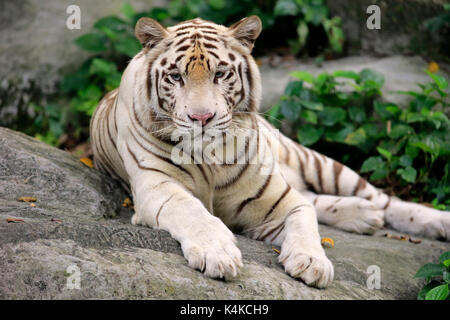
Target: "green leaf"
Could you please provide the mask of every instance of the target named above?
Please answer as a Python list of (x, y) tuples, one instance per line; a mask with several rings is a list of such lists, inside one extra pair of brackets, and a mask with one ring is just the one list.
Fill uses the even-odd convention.
[(373, 86), (379, 89), (383, 86), (384, 82), (384, 76), (380, 73), (368, 68), (364, 69), (359, 73), (360, 79), (358, 83), (361, 83), (365, 87), (366, 83), (370, 83), (370, 86)]
[(444, 262), (442, 262), (444, 266), (448, 268), (450, 265), (450, 259), (445, 260)]
[(78, 96), (82, 99), (86, 100), (99, 101), (102, 95), (102, 91), (96, 85), (92, 84), (86, 88), (86, 89), (78, 91)]
[(100, 34), (94, 33), (89, 33), (79, 37), (74, 40), (74, 43), (81, 48), (88, 51), (93, 52), (103, 52), (107, 50), (106, 45), (105, 47), (106, 38), (105, 36)]
[(432, 289), (426, 294), (425, 299), (426, 300), (444, 300), (448, 297), (449, 293), (448, 284), (443, 284)]
[(378, 147), (376, 148), (379, 153), (389, 161), (391, 161), (392, 155), (392, 153), (387, 150), (380, 147)]
[(315, 79), (313, 75), (307, 72), (303, 71), (294, 71), (290, 73), (290, 75), (298, 79), (312, 84), (313, 82), (314, 84)]
[(445, 270), (443, 266), (438, 264), (429, 263), (424, 265), (416, 272), (415, 278), (428, 278), (442, 275), (443, 271)]
[(357, 146), (360, 145), (365, 142), (365, 141), (367, 137), (365, 130), (362, 128), (358, 128), (357, 130), (347, 135), (344, 142), (349, 145), (353, 145)]
[(281, 108), (280, 110), (282, 115), (287, 119), (294, 121), (298, 119), (301, 108), (301, 105), (297, 102), (291, 99), (286, 99), (288, 100), (283, 100), (281, 103)]
[(96, 59), (93, 59), (92, 63), (89, 69), (89, 74), (92, 75), (98, 74), (102, 76), (103, 77), (105, 77), (117, 70), (116, 65), (112, 62), (104, 59), (98, 58), (94, 58)]
[(432, 289), (440, 285), (441, 285), (441, 283), (437, 281), (434, 280), (432, 281), (422, 288), (418, 295), (417, 299), (420, 300), (425, 300), (426, 294)]
[(303, 89), (303, 82), (301, 81), (293, 81), (289, 82), (285, 89), (284, 94), (288, 96), (299, 96), (301, 92)]
[(415, 159), (418, 155), (420, 151), (420, 149), (410, 144), (409, 140), (408, 143), (405, 148), (405, 153), (413, 159)]
[(300, 127), (297, 132), (297, 137), (299, 141), (302, 145), (309, 146), (313, 144), (319, 140), (322, 135), (324, 130), (323, 127), (317, 127), (309, 124), (305, 124)]
[(393, 124), (390, 133), (388, 133), (389, 137), (396, 139), (410, 134), (414, 132), (414, 129), (410, 126), (403, 124)]
[(382, 166), (384, 167), (378, 168), (372, 173), (372, 174), (369, 179), (372, 181), (386, 178), (388, 176), (389, 172), (387, 166)]
[(308, 3), (304, 3), (304, 5), (302, 5), (302, 10), (304, 14), (304, 17), (305, 21), (309, 22), (317, 26), (318, 25), (323, 22), (325, 22), (328, 15), (328, 8), (324, 5), (323, 5), (322, 1), (308, 1)]
[(333, 73), (334, 78), (335, 77), (338, 77), (352, 79), (356, 81), (358, 81), (360, 78), (359, 74), (356, 73), (352, 71), (346, 71), (338, 70)]
[(127, 35), (122, 35), (117, 38), (115, 45), (115, 49), (131, 58), (135, 56), (141, 49), (141, 45), (138, 40), (134, 37)]
[(123, 4), (121, 8), (121, 11), (124, 16), (130, 20), (133, 18), (136, 13), (132, 5), (127, 2)]
[[(449, 271), (445, 271), (443, 274), (443, 281), (447, 283), (450, 283), (450, 273)], [(449, 265), (450, 264), (450, 260), (445, 260), (448, 261), (449, 261)], [(449, 267), (448, 265), (447, 268)]]
[(395, 105), (391, 103), (385, 103), (378, 101), (374, 101), (374, 108), (376, 113), (383, 119), (394, 119), (397, 115), (398, 114), (397, 110), (399, 110), (398, 106)]
[(355, 131), (355, 127), (351, 124), (348, 123), (344, 125), (344, 128), (336, 128), (332, 127), (328, 128), (325, 134), (325, 137), (326, 141), (335, 142), (345, 143), (345, 140), (348, 136), (350, 134), (354, 131)]
[(286, 16), (288, 15), (295, 16), (298, 14), (299, 10), (295, 0), (278, 0), (276, 3), (273, 11), (275, 16)]
[(406, 154), (403, 154), (399, 159), (399, 164), (404, 167), (407, 167), (412, 165), (412, 162), (413, 160), (410, 155)]
[(403, 168), (398, 169), (397, 172), (404, 180), (410, 183), (414, 183), (416, 179), (417, 173), (416, 169), (410, 166), (407, 166), (407, 167), (403, 169)]
[(447, 80), (442, 76), (429, 72), (431, 71), (426, 70), (426, 72), (433, 80), (438, 86), (440, 89), (444, 89), (447, 88), (448, 84)]
[(304, 107), (311, 110), (316, 111), (322, 111), (323, 109), (323, 105), (319, 102), (304, 100), (300, 100), (300, 104)]
[(98, 20), (94, 25), (93, 27), (98, 30), (102, 31), (103, 27), (111, 30), (114, 32), (120, 32), (126, 29), (127, 24), (126, 23), (126, 22), (119, 18), (115, 16), (108, 16)]
[(226, 1), (224, 0), (208, 0), (208, 3), (210, 7), (216, 10), (220, 10), (224, 9), (226, 5)]
[(447, 251), (440, 255), (439, 260), (440, 263), (445, 263), (443, 262), (450, 259), (450, 251)]
[(385, 161), (379, 156), (372, 156), (364, 161), (361, 168), (360, 172), (363, 173), (373, 171), (384, 166), (385, 165)]
[(327, 126), (331, 126), (344, 120), (346, 116), (346, 112), (342, 109), (337, 107), (325, 107), (323, 111), (321, 112), (320, 112), (319, 116), (323, 125)]
[(302, 110), (300, 114), (300, 117), (304, 120), (308, 122), (313, 124), (317, 124), (318, 120), (318, 116), (317, 115), (314, 111), (308, 110)]
[(354, 121), (360, 123), (364, 122), (366, 119), (366, 113), (364, 109), (360, 107), (352, 106), (348, 108), (348, 110), (349, 118)]

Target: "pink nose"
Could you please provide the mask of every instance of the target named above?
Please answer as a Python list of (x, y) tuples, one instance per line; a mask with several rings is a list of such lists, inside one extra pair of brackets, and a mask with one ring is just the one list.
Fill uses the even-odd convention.
[(189, 118), (194, 121), (195, 120), (201, 121), (203, 127), (204, 126), (205, 126), (208, 121), (213, 118), (215, 114), (211, 113), (208, 113), (204, 114), (197, 114), (189, 115)]

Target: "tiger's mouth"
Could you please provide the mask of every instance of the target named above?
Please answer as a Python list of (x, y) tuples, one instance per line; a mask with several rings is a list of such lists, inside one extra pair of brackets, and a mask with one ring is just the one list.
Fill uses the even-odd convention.
[(219, 117), (215, 111), (214, 113), (208, 112), (210, 113), (200, 114), (187, 115), (187, 121), (178, 117), (174, 117), (173, 121), (175, 128), (181, 132), (189, 132), (194, 134), (194, 136), (200, 133), (203, 135), (208, 134), (212, 134), (218, 132), (225, 132), (229, 129), (232, 124), (232, 118), (231, 114), (226, 114)]

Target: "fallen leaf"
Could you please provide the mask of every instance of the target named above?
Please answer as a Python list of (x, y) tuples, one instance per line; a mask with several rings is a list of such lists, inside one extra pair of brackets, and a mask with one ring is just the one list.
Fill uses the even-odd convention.
[(63, 221), (59, 219), (51, 218), (52, 223), (53, 222), (57, 222), (62, 223)]
[(35, 197), (21, 197), (17, 200), (19, 201), (28, 202), (36, 202), (37, 200), (37, 198)]
[(410, 237), (407, 235), (396, 235), (388, 233), (387, 232), (384, 236), (391, 239), (400, 240), (410, 240)]
[(13, 218), (8, 218), (7, 221), (9, 223), (17, 223), (24, 222), (24, 221), (23, 219)]
[(413, 243), (414, 244), (419, 244), (423, 241), (421, 240), (417, 240), (419, 239), (415, 240), (411, 239), (413, 238), (409, 238), (409, 242)]
[(274, 248), (271, 249), (276, 252), (278, 254), (280, 254), (280, 251), (278, 249)]
[(321, 239), (321, 242), (322, 246), (330, 248), (333, 248), (334, 246), (334, 240), (331, 238), (325, 237)]
[(134, 208), (133, 204), (130, 198), (126, 197), (128, 198), (125, 198), (122, 204), (123, 207), (128, 208), (126, 207), (130, 208)]
[(93, 168), (93, 163), (91, 159), (89, 158), (83, 157), (85, 158), (80, 158), (80, 161), (87, 166), (91, 168)]
[(428, 67), (428, 71), (434, 73), (438, 71), (439, 69), (439, 64), (434, 61), (430, 61)]
[(36, 207), (36, 204), (32, 203), (30, 203), (31, 208), (32, 207)]

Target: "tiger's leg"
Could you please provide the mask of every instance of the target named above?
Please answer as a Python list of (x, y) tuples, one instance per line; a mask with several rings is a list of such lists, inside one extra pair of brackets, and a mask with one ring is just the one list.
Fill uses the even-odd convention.
[(315, 208), (310, 201), (303, 196), (296, 190), (288, 185), (279, 173), (273, 173), (265, 182), (255, 196), (241, 200), (240, 210), (237, 219), (245, 227), (243, 232), (251, 238), (282, 246), (279, 261), (284, 267), (286, 272), (293, 277), (303, 280), (306, 284), (319, 287), (325, 287), (332, 281), (334, 273), (333, 266), (327, 257), (321, 245)]
[(347, 197), (328, 195), (318, 195), (309, 191), (303, 191), (302, 194), (310, 200), (314, 205), (317, 211), (318, 221), (323, 224), (332, 226), (349, 232), (353, 232), (363, 234), (372, 234), (378, 229), (382, 227), (384, 223), (384, 210), (379, 208), (374, 202), (358, 197)]
[(241, 253), (236, 245), (236, 240), (233, 234), (220, 219), (210, 214), (201, 201), (185, 188), (180, 181), (176, 180), (164, 172), (163, 168), (157, 169), (154, 161), (138, 160), (130, 148), (127, 152), (122, 153), (130, 179), (135, 208), (135, 213), (131, 220), (133, 224), (143, 225), (168, 231), (174, 239), (180, 242), (183, 253), (190, 267), (200, 270), (206, 275), (213, 278), (222, 278), (229, 279), (235, 277), (242, 266), (242, 260)]
[[(285, 137), (281, 137), (282, 145), (280, 149), (280, 158), (283, 163), (279, 166), (289, 182), (300, 190), (308, 189), (320, 195), (315, 204), (325, 209), (330, 206), (329, 201), (339, 200), (322, 196), (322, 194), (361, 198), (368, 201), (347, 200), (338, 206), (342, 207), (346, 206), (348, 210), (354, 212), (342, 215), (342, 222), (354, 216), (353, 231), (356, 231), (355, 226), (363, 225), (370, 221), (376, 221), (381, 214), (376, 210), (371, 211), (366, 209), (371, 206), (367, 201), (371, 202), (380, 210), (384, 210), (384, 220), (387, 225), (399, 231), (415, 235), (421, 235), (426, 237), (450, 240), (450, 214), (414, 203), (403, 201), (395, 197), (390, 197), (369, 183), (355, 172), (349, 168), (330, 158), (297, 144)], [(334, 219), (331, 212), (319, 208), (318, 213), (319, 219), (325, 223), (330, 220)], [(335, 226), (345, 226), (344, 231), (349, 225), (344, 223)], [(359, 212), (358, 207), (367, 208)], [(377, 222), (370, 227), (377, 227)], [(293, 171), (297, 172), (296, 176), (292, 175)], [(323, 199), (325, 204), (321, 205)], [(361, 216), (355, 213), (360, 212)]]

